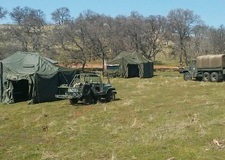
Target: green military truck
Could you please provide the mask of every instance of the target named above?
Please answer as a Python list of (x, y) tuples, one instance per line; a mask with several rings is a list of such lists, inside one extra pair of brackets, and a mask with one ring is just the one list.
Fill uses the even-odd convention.
[(212, 82), (216, 82), (223, 81), (225, 77), (225, 54), (221, 54), (217, 55), (204, 55), (196, 57), (196, 59), (190, 60), (190, 62), (189, 66), (183, 67), (185, 68), (180, 69), (180, 73), (183, 73), (184, 77), (184, 80), (197, 80), (206, 82), (210, 81)]

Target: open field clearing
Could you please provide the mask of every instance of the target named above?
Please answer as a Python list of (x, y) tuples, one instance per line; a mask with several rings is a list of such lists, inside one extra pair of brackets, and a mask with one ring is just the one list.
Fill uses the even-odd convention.
[(175, 72), (156, 72), (154, 77), (150, 79), (143, 79), (135, 78), (127, 79), (117, 78), (111, 79), (111, 84), (117, 88), (117, 100), (109, 103), (100, 103), (86, 106), (81, 104), (71, 106), (67, 100), (30, 105), (25, 102), (8, 105), (0, 104), (0, 159), (79, 159), (86, 160), (95, 159), (106, 160), (135, 159), (142, 160), (146, 159), (159, 160), (177, 159), (181, 160), (194, 159), (225, 159), (225, 83), (207, 83), (191, 81), (184, 81), (179, 73)]

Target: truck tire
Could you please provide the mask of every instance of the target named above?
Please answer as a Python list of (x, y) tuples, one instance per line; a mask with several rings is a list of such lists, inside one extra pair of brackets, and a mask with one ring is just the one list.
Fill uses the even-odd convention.
[(219, 82), (222, 82), (223, 80), (223, 74), (220, 72), (218, 73), (219, 77)]
[(185, 81), (191, 80), (191, 74), (189, 72), (185, 72), (184, 75), (184, 77), (183, 77)]
[(218, 82), (219, 80), (219, 74), (216, 72), (212, 72), (211, 75), (211, 81), (214, 82)]
[(202, 80), (205, 82), (209, 82), (210, 80), (210, 73), (209, 72), (205, 72), (204, 71)]

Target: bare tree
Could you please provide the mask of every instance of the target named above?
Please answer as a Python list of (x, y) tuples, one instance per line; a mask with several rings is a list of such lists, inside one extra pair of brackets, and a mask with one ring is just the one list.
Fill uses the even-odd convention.
[(126, 28), (127, 28), (126, 32), (129, 37), (130, 47), (131, 47), (130, 50), (134, 50), (138, 52), (140, 51), (143, 36), (143, 24), (142, 26), (144, 19), (144, 17), (137, 12), (131, 12), (131, 14), (127, 19)]
[(56, 24), (61, 25), (65, 24), (65, 22), (69, 21), (71, 18), (69, 9), (65, 7), (62, 7), (55, 10), (55, 11), (51, 13), (52, 17), (52, 19)]
[[(89, 11), (89, 16), (88, 14), (89, 20), (87, 18), (87, 21), (89, 25), (88, 29), (89, 33), (89, 37), (87, 37), (91, 40), (92, 50), (92, 59), (94, 59), (98, 58), (102, 59), (102, 62), (103, 72), (104, 70), (105, 59), (108, 59), (107, 55), (111, 54), (111, 48), (110, 50), (111, 44), (110, 46), (113, 33), (112, 32), (112, 18), (102, 15), (97, 14), (92, 12), (91, 15)], [(90, 17), (93, 17), (91, 18), (96, 20), (91, 20), (90, 22)]]
[(9, 13), (12, 20), (19, 25), (21, 25), (22, 21), (24, 20), (30, 9), (31, 8), (26, 7), (22, 8), (20, 6), (16, 6), (18, 7), (13, 8), (12, 12)]
[[(127, 43), (128, 41), (128, 35), (126, 33), (127, 28), (126, 25), (127, 21), (127, 17), (123, 16), (119, 15), (121, 16), (117, 16), (113, 21), (110, 26), (111, 33), (111, 37), (110, 48), (112, 52), (112, 54), (111, 56), (115, 57), (117, 55), (122, 51), (128, 50), (130, 45), (131, 44)], [(110, 56), (111, 55), (107, 56), (110, 57)]]
[(45, 17), (44, 13), (40, 10), (38, 10), (26, 7), (23, 8), (17, 7), (13, 9), (13, 10), (10, 14), (11, 18), (19, 25), (12, 26), (11, 29), (12, 37), (18, 41), (21, 45), (21, 50), (26, 51), (40, 51), (44, 43), (45, 43), (43, 39), (44, 38), (43, 33), (44, 35), (44, 25), (46, 24), (45, 20), (44, 16)]
[[(8, 26), (4, 25), (0, 25), (0, 59), (2, 59), (9, 55), (14, 48), (11, 44), (10, 41), (10, 37), (9, 35), (10, 33), (8, 29)], [(8, 12), (4, 8), (0, 6), (0, 20), (4, 18), (6, 17), (4, 16), (6, 16)]]
[(168, 15), (167, 18), (169, 22), (170, 28), (175, 36), (176, 36), (178, 40), (177, 45), (178, 43), (180, 50), (179, 61), (182, 65), (183, 61), (183, 57), (184, 57), (186, 65), (188, 63), (187, 56), (187, 50), (186, 45), (188, 40), (189, 40), (193, 30), (193, 27), (201, 22), (199, 16), (194, 14), (193, 11), (187, 9), (185, 10), (181, 9), (177, 9), (175, 10), (171, 10)]
[(87, 61), (89, 60), (91, 52), (90, 41), (88, 37), (87, 27), (88, 27), (86, 22), (82, 15), (82, 14), (75, 20), (77, 21), (70, 20), (72, 21), (68, 21), (66, 25), (55, 26), (54, 30), (53, 31), (53, 36), (55, 47), (58, 48), (58, 52), (60, 49), (63, 57), (65, 57), (66, 54), (66, 59), (67, 60), (63, 59), (64, 62), (69, 63), (74, 63), (76, 64), (81, 63), (82, 65), (82, 70), (83, 70), (85, 66)]
[(4, 18), (6, 16), (7, 12), (7, 10), (6, 10), (2, 7), (0, 5), (0, 19)]
[(224, 55), (225, 51), (225, 28), (222, 24), (218, 29), (212, 28), (210, 28), (210, 37), (209, 35), (210, 39), (210, 43), (212, 44), (213, 52), (212, 50), (213, 54), (217, 54), (219, 53), (221, 54), (223, 53)]
[(197, 25), (193, 28), (193, 32), (190, 43), (190, 48), (189, 57), (196, 57), (198, 55), (207, 54), (211, 53), (212, 49), (212, 45), (210, 44), (209, 37), (210, 37), (209, 32), (209, 27), (205, 25)]
[(144, 35), (144, 42), (141, 46), (141, 49), (143, 53), (147, 56), (147, 58), (155, 60), (156, 55), (162, 50), (162, 48), (163, 40), (165, 39), (164, 36), (166, 32), (166, 18), (162, 16), (158, 15), (158, 16), (151, 15), (153, 16), (150, 16), (145, 19), (145, 23), (143, 24), (145, 28), (144, 29), (145, 34)]

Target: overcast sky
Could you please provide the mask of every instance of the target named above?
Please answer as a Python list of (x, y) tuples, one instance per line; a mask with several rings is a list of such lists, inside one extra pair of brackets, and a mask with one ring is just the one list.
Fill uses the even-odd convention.
[[(82, 12), (87, 10), (91, 10), (97, 13), (108, 15), (114, 17), (118, 15), (126, 15), (126, 16), (130, 15), (131, 11), (136, 11), (145, 16), (154, 15), (158, 15), (167, 16), (170, 10), (181, 8), (182, 9), (188, 9), (194, 11), (194, 15), (195, 14), (199, 15), (206, 25), (217, 27), (225, 24), (225, 0), (0, 0), (0, 6), (6, 9), (10, 12), (13, 8), (18, 6), (22, 7), (26, 6), (35, 9), (40, 9), (45, 13), (47, 22), (51, 22), (51, 13), (56, 9), (61, 7), (65, 7), (69, 8), (72, 17), (76, 17)], [(8, 17), (0, 21), (0, 23), (10, 23), (10, 18)]]

